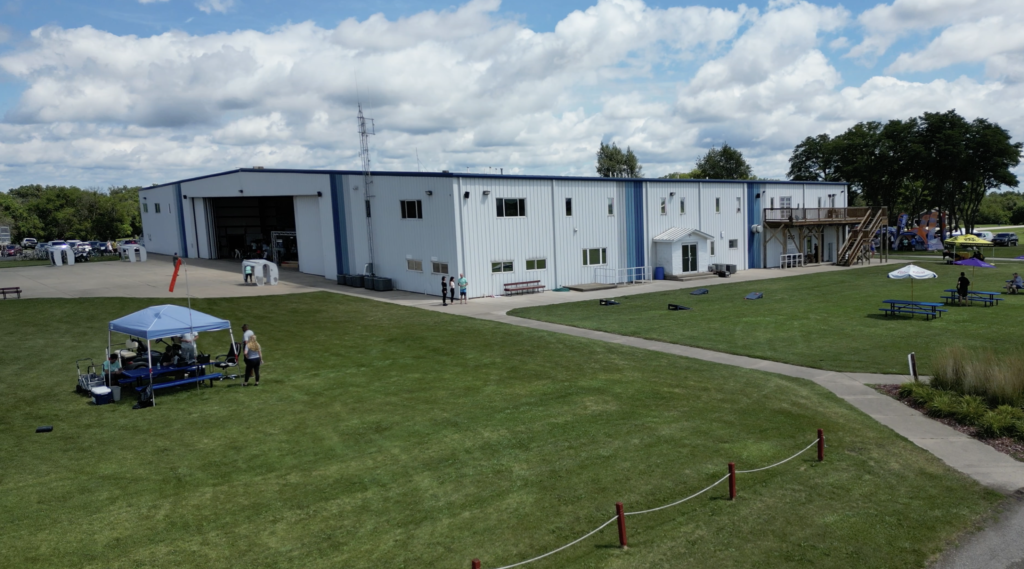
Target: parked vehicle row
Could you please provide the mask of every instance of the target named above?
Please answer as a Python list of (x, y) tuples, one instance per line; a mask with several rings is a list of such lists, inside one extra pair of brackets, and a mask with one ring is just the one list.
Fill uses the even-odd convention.
[(1018, 236), (1014, 233), (998, 233), (990, 239), (992, 243), (997, 246), (1018, 246)]

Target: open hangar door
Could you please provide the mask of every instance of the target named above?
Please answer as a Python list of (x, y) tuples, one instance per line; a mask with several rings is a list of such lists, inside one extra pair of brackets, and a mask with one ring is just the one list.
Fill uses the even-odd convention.
[[(231, 259), (236, 257), (236, 252), (243, 258), (250, 258), (257, 249), (265, 249), (269, 251), (272, 246), (272, 232), (296, 232), (296, 221), (293, 197), (289, 196), (262, 196), (264, 197), (208, 198), (213, 224), (212, 232), (214, 245), (211, 258)], [(297, 248), (288, 243), (279, 254), (279, 261), (297, 261)], [(268, 253), (268, 259), (273, 255)]]

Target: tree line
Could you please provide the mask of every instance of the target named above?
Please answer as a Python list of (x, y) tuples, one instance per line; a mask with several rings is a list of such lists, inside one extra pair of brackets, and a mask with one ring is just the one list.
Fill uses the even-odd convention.
[(983, 206), (989, 201), (989, 210), (999, 205), (999, 200), (989, 197), (991, 191), (1001, 187), (1018, 187), (1018, 177), (1010, 170), (1020, 164), (1022, 143), (1014, 143), (1006, 130), (985, 118), (968, 121), (951, 109), (943, 113), (929, 113), (903, 120), (894, 119), (884, 123), (873, 121), (859, 123), (835, 137), (824, 134), (808, 137), (795, 147), (790, 160), (789, 179), (801, 181), (844, 181), (850, 184), (851, 197), (868, 205), (888, 207), (891, 223), (901, 211), (915, 216), (922, 211), (936, 209), (949, 214), (947, 225), (971, 231), (983, 216)]
[(93, 189), (81, 189), (75, 186), (25, 185), (0, 194), (0, 225), (11, 226), (12, 240), (16, 242), (28, 236), (43, 241), (67, 239), (92, 240), (112, 240), (141, 234), (142, 228), (138, 194), (140, 187), (119, 186), (105, 190)]

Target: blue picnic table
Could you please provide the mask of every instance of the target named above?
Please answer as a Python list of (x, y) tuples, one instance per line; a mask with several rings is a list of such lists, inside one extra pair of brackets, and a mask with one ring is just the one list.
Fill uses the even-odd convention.
[(912, 315), (919, 314), (925, 315), (927, 319), (940, 317), (942, 312), (947, 312), (947, 310), (939, 308), (945, 305), (942, 303), (900, 300), (884, 300), (883, 303), (889, 305), (889, 308), (879, 308), (885, 315), (908, 314)]
[[(157, 389), (191, 383), (197, 383), (208, 380), (212, 387), (213, 380), (222, 377), (221, 373), (206, 374), (206, 364), (192, 364), (184, 366), (153, 367), (153, 388)], [(148, 379), (150, 375), (149, 367), (123, 371), (123, 378), (118, 381), (121, 386), (146, 381), (135, 389), (145, 389), (148, 385)], [(168, 381), (157, 381), (167, 376), (167, 375), (182, 373), (187, 377), (180, 379)]]
[[(986, 307), (990, 305), (995, 305), (1002, 300), (1000, 292), (971, 291), (969, 289), (967, 299), (970, 302), (982, 302)], [(959, 295), (957, 289), (945, 289), (944, 292), (949, 293), (947, 296), (942, 296), (944, 303), (953, 303), (959, 300)]]

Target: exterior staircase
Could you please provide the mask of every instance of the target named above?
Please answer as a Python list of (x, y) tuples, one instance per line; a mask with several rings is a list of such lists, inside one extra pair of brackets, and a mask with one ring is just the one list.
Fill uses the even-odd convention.
[(846, 241), (840, 250), (837, 259), (837, 265), (844, 266), (851, 266), (863, 257), (864, 246), (867, 245), (881, 227), (887, 223), (887, 208), (870, 208), (867, 213), (850, 233)]

